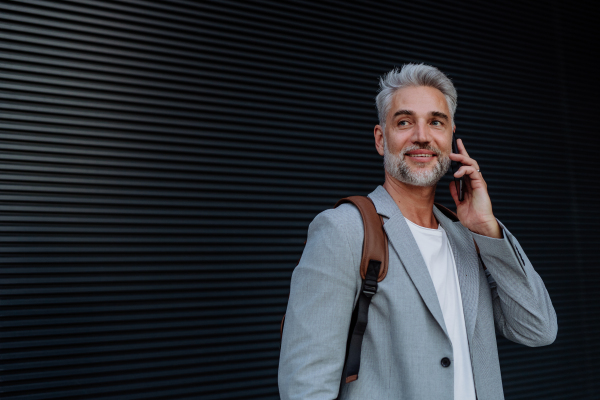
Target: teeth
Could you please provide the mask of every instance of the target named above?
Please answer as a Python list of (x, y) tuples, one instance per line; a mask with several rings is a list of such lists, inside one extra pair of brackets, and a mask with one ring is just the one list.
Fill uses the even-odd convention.
[(415, 157), (431, 157), (434, 155), (430, 154), (413, 154), (410, 156)]

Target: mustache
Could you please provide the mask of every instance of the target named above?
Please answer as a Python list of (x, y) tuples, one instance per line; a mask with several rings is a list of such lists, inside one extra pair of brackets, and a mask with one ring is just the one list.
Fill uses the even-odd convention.
[(407, 153), (414, 150), (426, 150), (434, 152), (436, 156), (441, 157), (443, 154), (439, 149), (432, 146), (428, 144), (426, 145), (420, 145), (416, 144), (402, 149), (399, 155), (403, 156)]

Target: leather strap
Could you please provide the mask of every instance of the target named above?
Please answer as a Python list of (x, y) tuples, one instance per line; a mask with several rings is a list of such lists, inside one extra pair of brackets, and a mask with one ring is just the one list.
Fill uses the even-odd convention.
[[(370, 260), (373, 260), (379, 263), (378, 273), (378, 277), (375, 283), (376, 289), (376, 283), (383, 280), (387, 274), (388, 264), (388, 241), (387, 236), (383, 228), (383, 218), (379, 216), (372, 201), (368, 197), (362, 196), (351, 196), (342, 199), (337, 202), (334, 208), (344, 203), (349, 203), (353, 204), (359, 209), (363, 221), (364, 231), (364, 236), (362, 256), (360, 268), (360, 273), (363, 280), (363, 288), (367, 274)], [(280, 331), (280, 348), (285, 321), (285, 314), (281, 320)], [(349, 335), (351, 335), (354, 329), (356, 321), (355, 315), (353, 314)], [(363, 303), (364, 316), (366, 317), (370, 301), (370, 297), (368, 303)], [(350, 343), (350, 337), (347, 344), (347, 359)], [(359, 345), (358, 362), (358, 367), (360, 363), (360, 347)], [(356, 311), (360, 308), (358, 304), (355, 310)], [(362, 336), (359, 343), (362, 344)], [(359, 371), (357, 366), (356, 371)]]
[[(444, 206), (438, 203), (434, 203), (435, 206), (447, 217), (453, 222), (459, 222), (459, 218), (458, 218), (457, 214), (452, 211)], [(481, 256), (480, 251), (475, 239), (473, 239), (477, 254), (479, 259), (481, 263), (489, 283), (490, 283), (490, 274)], [(494, 284), (495, 286), (495, 281)]]
[[(458, 222), (460, 221), (456, 213), (444, 206), (438, 203), (434, 203), (435, 206), (447, 217), (453, 222)], [(487, 269), (483, 263), (483, 260), (481, 259), (480, 252), (479, 248), (475, 240), (473, 240), (478, 256), (480, 259), (483, 265), (484, 269)]]
[(357, 207), (361, 214), (364, 227), (364, 236), (362, 256), (360, 268), (360, 273), (363, 281), (366, 277), (370, 260), (375, 260), (380, 262), (381, 266), (379, 270), (378, 282), (382, 281), (386, 276), (388, 269), (388, 239), (383, 227), (383, 219), (377, 212), (371, 199), (365, 196), (351, 196), (337, 201), (335, 207), (345, 203), (350, 203)]
[(435, 206), (448, 218), (453, 222), (457, 222), (460, 220), (459, 219), (456, 213), (444, 206), (438, 203), (434, 203)]
[(362, 196), (352, 196), (341, 200), (336, 203), (335, 207), (345, 203), (351, 203), (359, 209), (363, 221), (364, 237), (360, 270), (362, 285), (358, 301), (352, 315), (346, 349), (346, 358), (340, 384), (340, 395), (343, 384), (357, 380), (360, 368), (362, 343), (368, 322), (368, 312), (372, 297), (376, 294), (379, 282), (385, 278), (388, 268), (388, 239), (383, 227), (383, 218), (379, 216), (373, 203), (370, 198)]

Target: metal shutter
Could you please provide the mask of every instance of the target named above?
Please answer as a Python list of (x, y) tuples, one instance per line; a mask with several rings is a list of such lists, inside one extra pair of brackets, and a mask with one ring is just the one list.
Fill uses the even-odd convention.
[[(379, 74), (408, 61), (423, 61), (438, 66), (454, 80), (459, 91), (458, 130), (488, 181), (496, 214), (515, 233), (547, 285), (559, 317), (559, 338), (550, 348), (529, 349), (499, 340), (506, 399), (598, 398), (598, 263), (594, 252), (598, 242), (598, 174), (597, 82), (589, 39), (595, 37), (597, 13), (589, 6), (563, 2), (541, 8), (532, 3), (263, 2), (247, 1), (36, 1), (0, 2), (1, 45), (2, 255), (0, 296), (1, 392), (5, 399), (277, 399), (278, 327), (286, 304), (291, 272), (302, 250), (308, 224), (316, 214), (347, 195), (368, 193), (383, 180), (382, 161), (373, 149), (374, 99)], [(439, 199), (450, 206), (446, 178), (439, 188)]]

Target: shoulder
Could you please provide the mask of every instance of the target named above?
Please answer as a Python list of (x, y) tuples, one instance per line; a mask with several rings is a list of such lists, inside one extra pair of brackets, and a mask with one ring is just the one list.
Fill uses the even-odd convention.
[(314, 218), (309, 227), (307, 241), (304, 254), (310, 257), (317, 257), (326, 259), (332, 261), (333, 263), (348, 264), (348, 266), (359, 265), (361, 257), (363, 241), (364, 241), (364, 229), (361, 215), (359, 210), (353, 204), (343, 204), (334, 209), (329, 209), (320, 213)]
[(323, 211), (314, 218), (309, 227), (307, 241), (299, 263), (293, 271), (292, 282), (304, 292), (336, 291), (341, 286), (354, 292), (360, 279), (360, 264), (364, 234), (360, 212), (353, 205), (343, 204), (336, 208)]
[(353, 205), (349, 203), (345, 203), (335, 208), (325, 210), (320, 213), (314, 218), (309, 227), (309, 236), (311, 231), (320, 230), (325, 230), (331, 232), (335, 232), (339, 235), (346, 236), (351, 241), (362, 240), (364, 235), (364, 230), (362, 218), (359, 210)]

